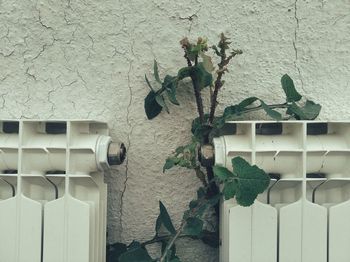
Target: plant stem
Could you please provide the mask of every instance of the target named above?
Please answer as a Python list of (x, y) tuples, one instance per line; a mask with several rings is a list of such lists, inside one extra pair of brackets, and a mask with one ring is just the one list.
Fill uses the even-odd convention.
[(166, 260), (168, 253), (171, 249), (177, 239), (181, 234), (184, 229), (186, 224), (186, 220), (182, 220), (181, 224), (177, 232), (167, 245), (160, 259), (160, 262), (162, 262), (166, 261)]
[[(220, 47), (220, 57), (221, 59), (219, 64), (218, 65), (219, 70), (218, 71), (218, 75), (214, 85), (214, 90), (213, 95), (211, 98), (211, 104), (209, 118), (209, 124), (212, 124), (214, 117), (217, 104), (217, 98), (219, 90), (222, 86), (223, 84), (221, 80), (224, 73), (224, 68), (226, 60), (226, 51), (223, 45), (225, 41), (225, 38), (223, 32), (221, 35), (221, 39), (219, 43)], [(220, 44), (221, 42), (221, 46)]]
[[(210, 200), (205, 198), (204, 200), (200, 201), (200, 202), (196, 208), (190, 209), (190, 213), (187, 217), (182, 219), (181, 223), (176, 233), (167, 244), (167, 245), (159, 261), (160, 262), (165, 262), (169, 251), (170, 251), (172, 247), (175, 243), (177, 239), (183, 236), (185, 237), (187, 235), (181, 235), (181, 234), (184, 230), (187, 223), (187, 219), (190, 217), (201, 217), (202, 215), (199, 216), (197, 212), (203, 207), (203, 206), (208, 204), (209, 201)], [(190, 237), (194, 237), (192, 236), (187, 236)]]
[[(199, 82), (197, 78), (197, 75), (192, 70), (191, 77), (191, 78), (193, 86), (196, 99), (197, 108), (199, 116), (200, 121), (203, 125), (204, 121), (204, 114), (203, 103), (200, 90)], [(195, 58), (195, 66), (199, 65), (198, 64), (198, 55), (196, 55)], [(192, 68), (193, 70), (195, 69), (193, 68)]]
[[(207, 167), (206, 169), (208, 181), (209, 181), (209, 194), (214, 195), (218, 194), (220, 192), (219, 188), (215, 182), (213, 184), (214, 176), (213, 167)], [(214, 207), (215, 212), (217, 221), (216, 222), (219, 222), (220, 209), (219, 204), (218, 202)], [(220, 226), (219, 223), (218, 224), (218, 226)]]
[(222, 84), (221, 80), (223, 73), (224, 72), (220, 72), (219, 71), (218, 76), (215, 82), (215, 85), (213, 94), (211, 98), (211, 104), (209, 118), (209, 124), (212, 124), (214, 117), (217, 104), (217, 98), (220, 87), (221, 89)]
[[(156, 236), (153, 238), (142, 243), (141, 242), (141, 246), (145, 247), (145, 246), (156, 243), (169, 240), (169, 239), (174, 236), (170, 235), (165, 235), (163, 236)], [(193, 236), (187, 235), (179, 235), (178, 238), (186, 238), (191, 237)]]
[[(248, 108), (242, 111), (241, 113), (248, 113), (260, 110), (262, 109), (262, 106), (261, 105), (259, 106)], [(282, 104), (276, 104), (268, 105), (268, 107), (272, 109), (281, 108), (287, 108), (288, 106), (287, 102)]]
[[(194, 74), (194, 69), (192, 65), (191, 61), (188, 56), (185, 50), (185, 54), (184, 56), (187, 62), (187, 64), (192, 70), (190, 74), (190, 75), (192, 82), (193, 87), (196, 100), (197, 109), (199, 117), (200, 123), (203, 124), (204, 122), (204, 113), (202, 97), (201, 96), (199, 83), (195, 73)], [(198, 63), (198, 56), (196, 56), (195, 61), (195, 65), (199, 64)]]
[(201, 96), (199, 83), (196, 75), (192, 72), (190, 76), (192, 81), (194, 92), (196, 100), (197, 109), (199, 116), (200, 123), (203, 124), (204, 122), (204, 113), (202, 97)]
[(209, 124), (210, 126), (213, 122), (215, 116), (215, 112), (218, 102), (217, 104), (217, 99), (218, 93), (220, 89), (223, 85), (223, 81), (221, 80), (223, 75), (227, 70), (226, 67), (229, 63), (232, 58), (239, 54), (243, 54), (241, 50), (233, 50), (229, 56), (226, 55), (226, 48), (227, 50), (230, 43), (231, 42), (227, 42), (228, 39), (222, 32), (220, 41), (218, 45), (219, 45), (220, 50), (218, 55), (219, 55), (221, 59), (218, 65), (218, 72), (217, 70), (218, 75), (214, 85), (214, 91), (212, 96), (211, 97), (211, 103), (209, 117)]
[(190, 68), (192, 65), (191, 60), (189, 59), (187, 54), (185, 50), (185, 55), (184, 56), (187, 62), (187, 64)]

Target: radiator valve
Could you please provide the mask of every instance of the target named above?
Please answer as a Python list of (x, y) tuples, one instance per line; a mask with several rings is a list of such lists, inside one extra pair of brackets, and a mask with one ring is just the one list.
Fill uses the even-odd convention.
[(110, 166), (115, 165), (119, 165), (123, 163), (126, 157), (126, 148), (124, 144), (124, 143), (117, 142), (113, 142), (109, 144), (108, 151), (108, 163)]

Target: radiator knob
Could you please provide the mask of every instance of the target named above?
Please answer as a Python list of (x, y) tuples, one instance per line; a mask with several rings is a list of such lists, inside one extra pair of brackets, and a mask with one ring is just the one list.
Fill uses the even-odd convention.
[(123, 143), (113, 142), (109, 144), (108, 151), (108, 164), (111, 166), (115, 165), (119, 165), (123, 163), (126, 157), (126, 148), (124, 144)]

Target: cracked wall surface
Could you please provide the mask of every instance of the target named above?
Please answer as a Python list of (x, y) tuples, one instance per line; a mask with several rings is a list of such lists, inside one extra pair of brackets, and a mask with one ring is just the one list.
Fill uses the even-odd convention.
[[(173, 170), (166, 175), (162, 174), (162, 166), (167, 155), (178, 146), (186, 143), (190, 138), (188, 131), (196, 111), (192, 90), (184, 88), (179, 93), (180, 107), (170, 106), (171, 115), (163, 113), (153, 121), (147, 121), (143, 107), (143, 100), (149, 90), (144, 82), (144, 73), (151, 75), (154, 58), (159, 62), (161, 74), (175, 74), (177, 68), (185, 65), (178, 41), (185, 36), (207, 36), (212, 43), (216, 43), (220, 32), (224, 32), (231, 37), (235, 47), (243, 50), (244, 54), (234, 61), (219, 98), (221, 111), (224, 104), (233, 104), (248, 96), (255, 95), (269, 102), (280, 101), (283, 97), (279, 83), (281, 75), (288, 73), (294, 80), (300, 91), (323, 106), (320, 118), (324, 120), (350, 120), (348, 105), (350, 98), (350, 0), (253, 0), (249, 1), (233, 0), (211, 1), (187, 0), (170, 1), (160, 0), (66, 0), (26, 1), (0, 0), (0, 118), (87, 118), (108, 121), (112, 135), (124, 141), (128, 148), (128, 157), (124, 165), (105, 175), (109, 188), (108, 229), (109, 241), (147, 240), (152, 236), (160, 198), (178, 223), (188, 202), (194, 195), (199, 183), (193, 173), (180, 169)], [(197, 242), (179, 241), (178, 251), (183, 261), (217, 261), (217, 251)]]

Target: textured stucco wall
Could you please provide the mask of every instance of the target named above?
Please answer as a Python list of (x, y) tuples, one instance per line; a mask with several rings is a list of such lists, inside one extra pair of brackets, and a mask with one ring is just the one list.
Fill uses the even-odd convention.
[[(112, 130), (112, 135), (125, 141), (129, 149), (126, 164), (105, 175), (109, 187), (108, 231), (110, 241), (129, 241), (134, 238), (144, 240), (152, 236), (159, 198), (165, 203), (176, 222), (180, 219), (187, 202), (192, 198), (199, 183), (192, 173), (179, 169), (163, 176), (161, 169), (165, 158), (173, 149), (189, 140), (188, 130), (195, 111), (191, 90), (180, 92), (181, 107), (170, 106), (171, 114), (163, 113), (153, 121), (147, 121), (143, 110), (143, 100), (148, 91), (144, 81), (144, 73), (150, 74), (154, 57), (160, 64), (161, 73), (176, 73), (175, 68), (185, 65), (178, 41), (184, 36), (206, 36), (215, 44), (219, 33), (223, 31), (232, 37), (234, 45), (244, 51), (231, 68), (231, 74), (226, 76), (226, 84), (219, 99), (223, 103), (235, 103), (247, 96), (256, 95), (270, 102), (283, 99), (279, 81), (282, 74), (287, 73), (294, 79), (300, 91), (323, 106), (321, 119), (350, 119), (348, 105), (350, 98), (350, 0), (254, 0), (250, 1), (236, 0), (207, 1), (179, 0), (175, 1), (153, 0), (67, 0), (29, 1), (0, 0), (0, 118), (88, 118), (108, 121)], [(198, 243), (189, 245), (185, 242), (179, 242), (178, 249), (184, 261), (217, 261), (216, 251)]]

